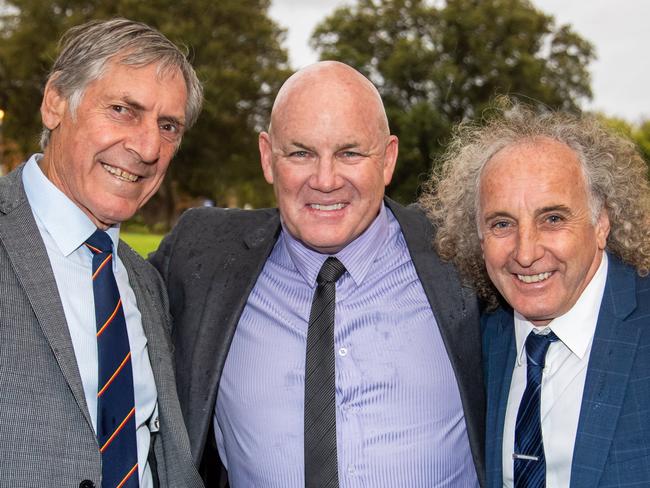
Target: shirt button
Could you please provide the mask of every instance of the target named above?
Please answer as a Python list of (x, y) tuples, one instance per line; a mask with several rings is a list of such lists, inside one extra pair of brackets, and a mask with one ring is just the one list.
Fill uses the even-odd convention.
[(347, 469), (347, 473), (352, 476), (356, 474), (356, 470), (354, 465), (349, 465)]
[(347, 356), (348, 352), (347, 348), (343, 347), (341, 347), (338, 352), (341, 357), (343, 357)]

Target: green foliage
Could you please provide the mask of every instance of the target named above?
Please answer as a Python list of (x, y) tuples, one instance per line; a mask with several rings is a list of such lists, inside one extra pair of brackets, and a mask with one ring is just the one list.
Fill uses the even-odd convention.
[(240, 204), (268, 205), (272, 200), (272, 192), (262, 178), (257, 149), (257, 131), (266, 125), (275, 93), (289, 74), (286, 51), (280, 46), (285, 34), (268, 16), (269, 0), (113, 0), (109, 2), (94, 0), (0, 0), (0, 106), (6, 109), (5, 135), (17, 142), (26, 156), (36, 150), (41, 125), (39, 108), (43, 83), (57, 52), (57, 42), (63, 32), (72, 26), (90, 19), (120, 16), (145, 22), (159, 29), (177, 44), (189, 46), (192, 62), (205, 88), (205, 106), (197, 125), (185, 136), (182, 146), (171, 167), (165, 186), (153, 206), (157, 217), (175, 211), (173, 199), (179, 192), (186, 195), (207, 197), (222, 205), (234, 192)]
[(323, 59), (336, 59), (352, 65), (368, 76), (377, 86), (384, 100), (393, 132), (400, 137), (400, 159), (389, 193), (403, 202), (414, 201), (420, 180), (428, 173), (432, 160), (439, 154), (455, 123), (481, 116), (496, 95), (509, 95), (549, 107), (576, 110), (582, 100), (591, 98), (590, 77), (586, 67), (594, 57), (593, 46), (566, 26), (556, 26), (552, 18), (535, 9), (528, 0), (449, 0), (442, 2), (419, 0), (359, 0), (356, 5), (339, 8), (316, 28), (310, 42)]
[(650, 120), (646, 120), (638, 124), (632, 124), (622, 119), (614, 117), (608, 117), (599, 113), (599, 119), (608, 127), (622, 135), (630, 139), (636, 144), (639, 151), (648, 165), (648, 174), (650, 178)]
[(157, 249), (163, 237), (162, 235), (145, 233), (121, 232), (120, 237), (139, 254), (145, 258), (152, 252)]

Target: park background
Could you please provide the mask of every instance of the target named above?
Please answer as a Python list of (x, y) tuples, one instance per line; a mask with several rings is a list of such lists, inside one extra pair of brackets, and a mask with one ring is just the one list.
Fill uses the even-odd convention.
[(457, 123), (487, 118), (496, 96), (505, 94), (542, 107), (597, 113), (607, 124), (631, 138), (650, 162), (650, 107), (647, 103), (650, 81), (650, 57), (644, 56), (648, 46), (650, 3), (646, 0), (607, 1), (517, 0), (216, 0), (59, 0), (0, 0), (0, 174), (10, 171), (38, 149), (40, 126), (39, 108), (45, 77), (57, 53), (57, 39), (70, 27), (90, 19), (123, 16), (155, 26), (176, 43), (187, 46), (191, 60), (205, 88), (205, 106), (197, 124), (186, 136), (160, 191), (124, 228), (122, 236), (142, 254), (151, 251), (185, 208), (206, 204), (231, 207), (273, 206), (273, 191), (262, 179), (257, 151), (257, 134), (267, 126), (272, 100), (283, 81), (296, 69), (319, 59), (339, 59), (357, 68), (376, 84), (385, 103), (392, 132), (400, 137), (400, 158), (388, 195), (403, 203), (411, 203)]

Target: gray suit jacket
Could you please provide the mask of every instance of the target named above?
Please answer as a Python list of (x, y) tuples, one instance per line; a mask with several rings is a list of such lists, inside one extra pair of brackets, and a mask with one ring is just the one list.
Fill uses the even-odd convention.
[[(221, 374), (235, 330), (249, 295), (279, 235), (280, 219), (276, 209), (249, 211), (205, 208), (192, 210), (186, 213), (152, 258), (167, 284), (174, 323), (173, 341), (175, 348), (179, 397), (188, 429), (194, 460), (202, 465), (202, 473), (207, 487), (223, 485), (225, 481), (223, 471), (219, 472), (216, 454), (213, 450), (214, 436), (210, 433), (213, 412)], [(484, 394), (477, 304), (472, 292), (461, 286), (456, 272), (452, 266), (441, 261), (431, 247), (433, 227), (418, 209), (403, 207), (387, 199), (386, 203), (399, 222), (416, 269), (438, 324), (457, 379), (464, 410), (472, 453), (480, 482), (484, 482)]]
[[(101, 459), (87, 406), (68, 328), (47, 254), (22, 185), (22, 167), (0, 179), (0, 487), (55, 487), (100, 486)], [(142, 317), (142, 322), (148, 342), (148, 351), (158, 391), (160, 432), (152, 437), (152, 471), (162, 487), (201, 487), (202, 483), (191, 459), (188, 439), (183, 423), (174, 383), (174, 374), (170, 351), (168, 304), (158, 273), (122, 242), (118, 251), (128, 273)]]

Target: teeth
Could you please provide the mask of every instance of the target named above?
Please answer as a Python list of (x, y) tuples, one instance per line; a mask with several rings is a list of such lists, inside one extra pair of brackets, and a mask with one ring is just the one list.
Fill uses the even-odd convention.
[(548, 279), (551, 275), (550, 271), (534, 275), (525, 275), (517, 274), (517, 278), (521, 281), (522, 281), (526, 283), (534, 283), (542, 281)]
[(314, 204), (310, 204), (311, 209), (327, 211), (339, 210), (345, 207), (345, 204), (341, 203), (338, 203), (329, 205)]
[(127, 172), (115, 167), (102, 163), (103, 168), (113, 175), (121, 179), (126, 181), (133, 182), (137, 181), (139, 177), (136, 175)]

